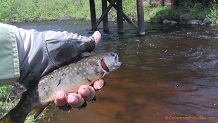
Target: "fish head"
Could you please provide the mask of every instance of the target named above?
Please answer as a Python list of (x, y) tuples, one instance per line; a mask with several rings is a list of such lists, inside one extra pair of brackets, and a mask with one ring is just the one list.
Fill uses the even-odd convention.
[(118, 53), (111, 52), (107, 52), (109, 53), (106, 53), (103, 55), (102, 56), (99, 60), (98, 64), (100, 65), (98, 66), (101, 66), (102, 71), (106, 74), (119, 68), (121, 64), (121, 62), (119, 62), (119, 58), (117, 54)]

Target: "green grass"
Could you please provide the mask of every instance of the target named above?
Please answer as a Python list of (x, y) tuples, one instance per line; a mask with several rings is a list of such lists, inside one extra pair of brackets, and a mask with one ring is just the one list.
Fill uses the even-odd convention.
[(11, 109), (12, 105), (12, 103), (10, 103), (12, 100), (11, 101), (12, 97), (10, 97), (10, 91), (9, 86), (2, 86), (0, 89), (0, 117), (2, 117), (5, 113)]
[[(9, 86), (3, 86), (1, 87), (0, 88), (0, 117), (4, 116), (7, 112), (13, 108), (14, 104), (15, 104), (17, 103), (13, 102), (14, 96), (12, 94)], [(30, 115), (28, 115), (27, 119), (26, 117), (25, 123), (36, 123), (36, 121), (34, 119), (34, 115), (30, 113)], [(46, 113), (47, 112), (43, 113), (44, 114), (40, 115), (39, 119), (46, 119), (44, 118), (50, 119), (46, 117), (50, 116), (49, 115), (49, 113)], [(48, 112), (47, 109), (45, 110)]]
[[(90, 11), (89, 2), (84, 0), (74, 0), (76, 1), (68, 0), (61, 1), (59, 0), (2, 0), (0, 3), (0, 22), (8, 23), (13, 22), (21, 22), (55, 20), (78, 19), (85, 19), (90, 20)], [(190, 14), (196, 19), (202, 19), (208, 17), (213, 19), (214, 21), (218, 19), (218, 8), (216, 4), (214, 4), (208, 8), (203, 8), (201, 3), (197, 3), (193, 4), (189, 3), (186, 7), (163, 7), (161, 6), (153, 7), (147, 4), (144, 7), (144, 15), (145, 21), (150, 21), (150, 19), (157, 20), (160, 15), (168, 16), (172, 16), (176, 14), (180, 14), (185, 12)], [(136, 20), (136, 1), (130, 0), (123, 0), (123, 10), (128, 16), (134, 20)], [(96, 14), (99, 18), (101, 14), (101, 1), (95, 1), (96, 5)], [(108, 14), (110, 20), (116, 20), (116, 12), (114, 8)]]
[(89, 12), (89, 3), (85, 1), (81, 0), (76, 1), (68, 0), (61, 1), (59, 0), (2, 0), (0, 3), (1, 8), (0, 9), (0, 21), (3, 22), (8, 22), (37, 21), (47, 20), (64, 19), (80, 19), (85, 18), (83, 19), (90, 17)]
[[(212, 5), (210, 11), (210, 13), (206, 16), (212, 19), (213, 23), (214, 23), (218, 24), (216, 21), (218, 21), (218, 5), (217, 4), (213, 4)], [(217, 1), (215, 0), (213, 0), (214, 3)]]
[(145, 13), (148, 13), (145, 16), (145, 21), (150, 21), (148, 20), (153, 19), (154, 22), (158, 22), (160, 16), (162, 16), (163, 18), (163, 16), (167, 18), (172, 19), (173, 16), (178, 15), (184, 14), (187, 13), (191, 15), (193, 17), (191, 18), (198, 19), (204, 19), (210, 15), (211, 11), (210, 13), (211, 7), (209, 8), (203, 8), (202, 4), (198, 3), (195, 3), (197, 4), (193, 4), (185, 7), (173, 7), (161, 6), (155, 7), (145, 6)]
[[(63, 1), (57, 0), (15, 0), (7, 1), (9, 0), (4, 0), (0, 2), (1, 9), (0, 7), (0, 22), (6, 22), (4, 23), (13, 22), (23, 22), (34, 21), (53, 20), (57, 20), (76, 19), (90, 19), (90, 11), (89, 2), (84, 0), (75, 0), (77, 1), (67, 0)], [(123, 6), (124, 4), (124, 11), (129, 15), (133, 17), (137, 16), (136, 15), (136, 7), (135, 0), (133, 3), (132, 0), (125, 0)], [(101, 13), (101, 1), (96, 1), (95, 3), (96, 9), (96, 13), (97, 17), (100, 17)], [(109, 14), (109, 19), (110, 17), (113, 21), (116, 17), (116, 12), (114, 8), (113, 7)]]

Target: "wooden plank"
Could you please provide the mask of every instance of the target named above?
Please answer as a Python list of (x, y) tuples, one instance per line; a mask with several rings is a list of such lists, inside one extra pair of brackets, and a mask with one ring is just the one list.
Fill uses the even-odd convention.
[(96, 24), (96, 17), (95, 4), (94, 0), (89, 0), (90, 6), (91, 22), (92, 30), (93, 31), (97, 30), (97, 28), (94, 28), (95, 22)]
[[(108, 21), (108, 14), (106, 14), (103, 20), (103, 31), (105, 32), (109, 32)], [(107, 5), (107, 0), (102, 0), (102, 14), (106, 11)]]
[(144, 11), (143, 0), (138, 0), (136, 1), (137, 3), (137, 10), (138, 24), (138, 31), (139, 29), (138, 34), (139, 35), (145, 35), (145, 30), (144, 15)]

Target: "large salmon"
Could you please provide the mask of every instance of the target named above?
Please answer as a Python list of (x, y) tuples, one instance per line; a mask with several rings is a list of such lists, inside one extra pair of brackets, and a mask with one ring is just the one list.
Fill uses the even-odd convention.
[(96, 55), (90, 56), (79, 61), (77, 63), (73, 63), (60, 68), (56, 70), (41, 78), (37, 84), (31, 88), (26, 92), (25, 92), (20, 101), (17, 105), (2, 118), (0, 119), (0, 123), (24, 123), (25, 120), (29, 112), (35, 109), (42, 109), (48, 106), (49, 103), (54, 102), (56, 92), (60, 90), (63, 90), (68, 93), (75, 92), (77, 92), (79, 86), (84, 85), (90, 85), (97, 80), (101, 78), (106, 74), (110, 72), (119, 68), (121, 64), (119, 61), (118, 56), (117, 54), (113, 52), (109, 52), (109, 53), (98, 54)]

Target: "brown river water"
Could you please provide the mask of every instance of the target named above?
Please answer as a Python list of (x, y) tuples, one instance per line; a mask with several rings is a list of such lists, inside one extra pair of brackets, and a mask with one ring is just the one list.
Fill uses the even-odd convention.
[[(218, 28), (214, 27), (179, 27), (173, 28), (155, 25), (146, 25), (147, 35), (141, 37), (137, 37), (134, 31), (127, 24), (123, 35), (118, 35), (116, 31), (116, 25), (112, 23), (111, 32), (106, 34), (99, 28), (102, 33), (103, 38), (97, 49), (95, 49), (95, 53), (111, 51), (117, 52), (122, 63), (121, 68), (105, 77), (107, 84), (101, 91), (96, 92), (97, 96), (97, 101), (93, 103), (89, 102), (87, 107), (83, 110), (73, 109), (69, 112), (62, 111), (51, 105), (49, 111), (52, 115), (47, 119), (38, 121), (40, 123), (218, 123)], [(28, 29), (33, 28), (40, 31), (47, 30), (55, 30), (75, 32), (84, 35), (89, 35), (90, 21), (65, 21), (61, 22), (52, 22), (21, 24), (15, 24), (19, 27)]]

